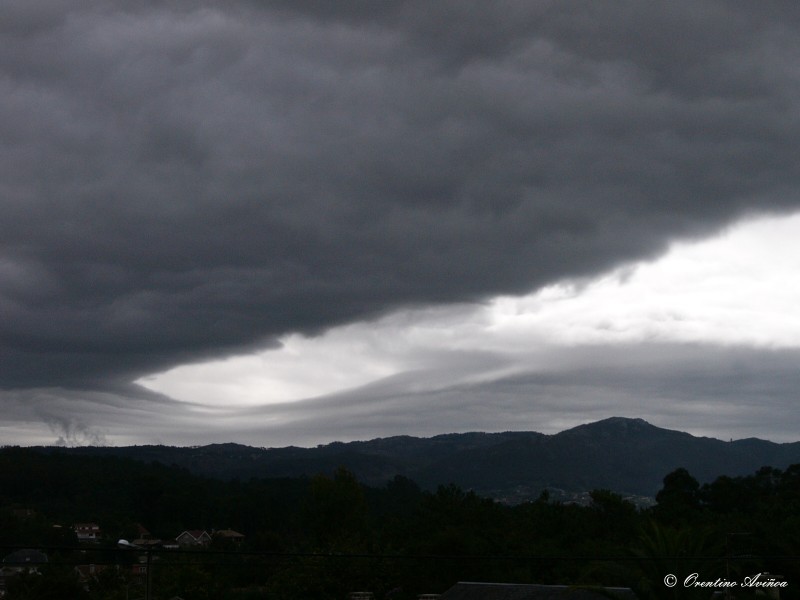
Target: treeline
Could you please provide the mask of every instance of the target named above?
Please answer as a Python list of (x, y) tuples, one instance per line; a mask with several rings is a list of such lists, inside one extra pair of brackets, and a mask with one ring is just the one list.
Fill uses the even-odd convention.
[[(118, 538), (135, 539), (142, 524), (155, 537), (171, 541), (185, 529), (233, 529), (247, 536), (239, 546), (217, 540), (208, 550), (188, 552), (154, 550), (152, 575), (157, 597), (186, 599), (343, 598), (352, 590), (370, 590), (379, 598), (411, 599), (420, 593), (443, 592), (458, 580), (632, 587), (642, 597), (709, 597), (708, 590), (671, 590), (662, 583), (666, 574), (735, 579), (764, 572), (783, 575), (789, 586), (781, 590), (781, 598), (799, 597), (800, 581), (800, 464), (782, 471), (766, 467), (747, 477), (723, 477), (702, 486), (683, 468), (667, 474), (653, 509), (640, 510), (610, 490), (594, 490), (590, 506), (557, 503), (544, 493), (537, 501), (509, 507), (448, 484), (428, 492), (400, 476), (379, 489), (363, 486), (345, 469), (311, 478), (234, 481), (203, 479), (180, 468), (116, 458), (44, 454), (21, 448), (0, 449), (0, 542), (6, 555), (19, 548), (42, 548), (51, 560), (38, 574), (9, 578), (7, 599), (43, 597), (112, 599), (143, 596), (126, 569), (107, 569), (80, 583), (75, 566), (89, 563), (123, 565), (139, 557), (116, 547)], [(72, 524), (93, 521), (101, 526), (105, 541), (92, 549), (78, 544)]]

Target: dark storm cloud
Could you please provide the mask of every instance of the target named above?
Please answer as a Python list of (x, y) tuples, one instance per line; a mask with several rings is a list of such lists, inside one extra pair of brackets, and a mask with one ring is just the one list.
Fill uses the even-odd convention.
[(385, 2), (293, 2), (161, 3), (35, 2), (12, 0), (0, 8), (0, 381), (6, 388), (57, 385), (95, 387), (184, 361), (269, 343), (286, 331), (312, 332), (404, 305), (478, 300), (495, 294), (526, 291), (556, 279), (582, 275), (660, 252), (676, 236), (700, 235), (747, 212), (791, 209), (798, 204), (798, 9), (793, 3), (673, 2), (661, 5), (618, 2)]

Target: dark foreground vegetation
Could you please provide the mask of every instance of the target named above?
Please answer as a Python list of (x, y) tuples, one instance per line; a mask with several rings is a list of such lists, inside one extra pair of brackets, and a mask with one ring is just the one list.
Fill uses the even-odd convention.
[[(117, 458), (49, 455), (18, 448), (0, 449), (0, 544), (6, 558), (21, 549), (36, 549), (47, 555), (47, 562), (14, 570), (14, 559), (4, 562), (6, 598), (131, 599), (143, 597), (146, 579), (140, 566), (149, 558), (153, 598), (165, 599), (346, 598), (349, 591), (371, 590), (378, 600), (414, 598), (421, 593), (441, 593), (458, 581), (479, 581), (632, 587), (641, 598), (710, 598), (712, 589), (682, 587), (683, 578), (697, 572), (700, 581), (736, 580), (766, 572), (782, 576), (788, 585), (780, 590), (780, 598), (800, 598), (800, 464), (781, 470), (766, 467), (747, 477), (722, 477), (702, 486), (683, 468), (666, 475), (655, 507), (641, 511), (610, 490), (594, 490), (589, 507), (554, 502), (545, 493), (536, 501), (509, 507), (448, 484), (430, 492), (399, 476), (381, 488), (364, 487), (345, 469), (310, 478), (225, 481), (196, 477), (184, 469)], [(208, 547), (169, 549), (155, 543), (149, 551), (118, 547), (117, 540), (141, 538), (143, 528), (169, 546), (183, 530), (234, 530), (245, 535), (241, 542), (213, 536)], [(78, 543), (74, 523), (99, 523), (102, 538), (94, 544)], [(675, 574), (682, 584), (670, 589), (663, 582), (666, 574)], [(754, 597), (754, 589), (734, 589), (736, 598)]]

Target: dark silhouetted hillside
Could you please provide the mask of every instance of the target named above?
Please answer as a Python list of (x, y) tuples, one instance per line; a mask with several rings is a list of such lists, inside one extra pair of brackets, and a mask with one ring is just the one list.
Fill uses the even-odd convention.
[(654, 496), (660, 487), (665, 473), (683, 466), (701, 482), (708, 482), (721, 475), (736, 476), (751, 473), (765, 465), (781, 469), (800, 461), (800, 443), (779, 444), (754, 438), (729, 442), (656, 427), (640, 419), (614, 417), (573, 428), (554, 435), (524, 432), (446, 434), (428, 438), (402, 436), (347, 443), (338, 442), (311, 448), (257, 448), (235, 444), (215, 444), (201, 447), (183, 448), (163, 446), (48, 448), (49, 452), (92, 455), (111, 455), (183, 467), (196, 474), (220, 479), (312, 476), (319, 473), (330, 473), (340, 466), (346, 467), (367, 485), (380, 485), (398, 475), (408, 477), (429, 490), (441, 484), (453, 483), (491, 497), (520, 499), (534, 497), (547, 488), (576, 493), (603, 488), (626, 494)]

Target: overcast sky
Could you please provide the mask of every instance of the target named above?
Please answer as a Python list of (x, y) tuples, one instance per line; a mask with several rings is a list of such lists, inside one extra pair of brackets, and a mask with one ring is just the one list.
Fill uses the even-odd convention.
[(609, 416), (642, 417), (657, 425), (725, 439), (757, 436), (785, 442), (799, 439), (800, 282), (800, 5), (793, 1), (675, 0), (667, 3), (554, 1), (297, 0), (205, 2), (9, 0), (0, 4), (0, 443), (200, 444), (227, 441), (269, 446), (473, 430), (534, 430), (548, 433)]

